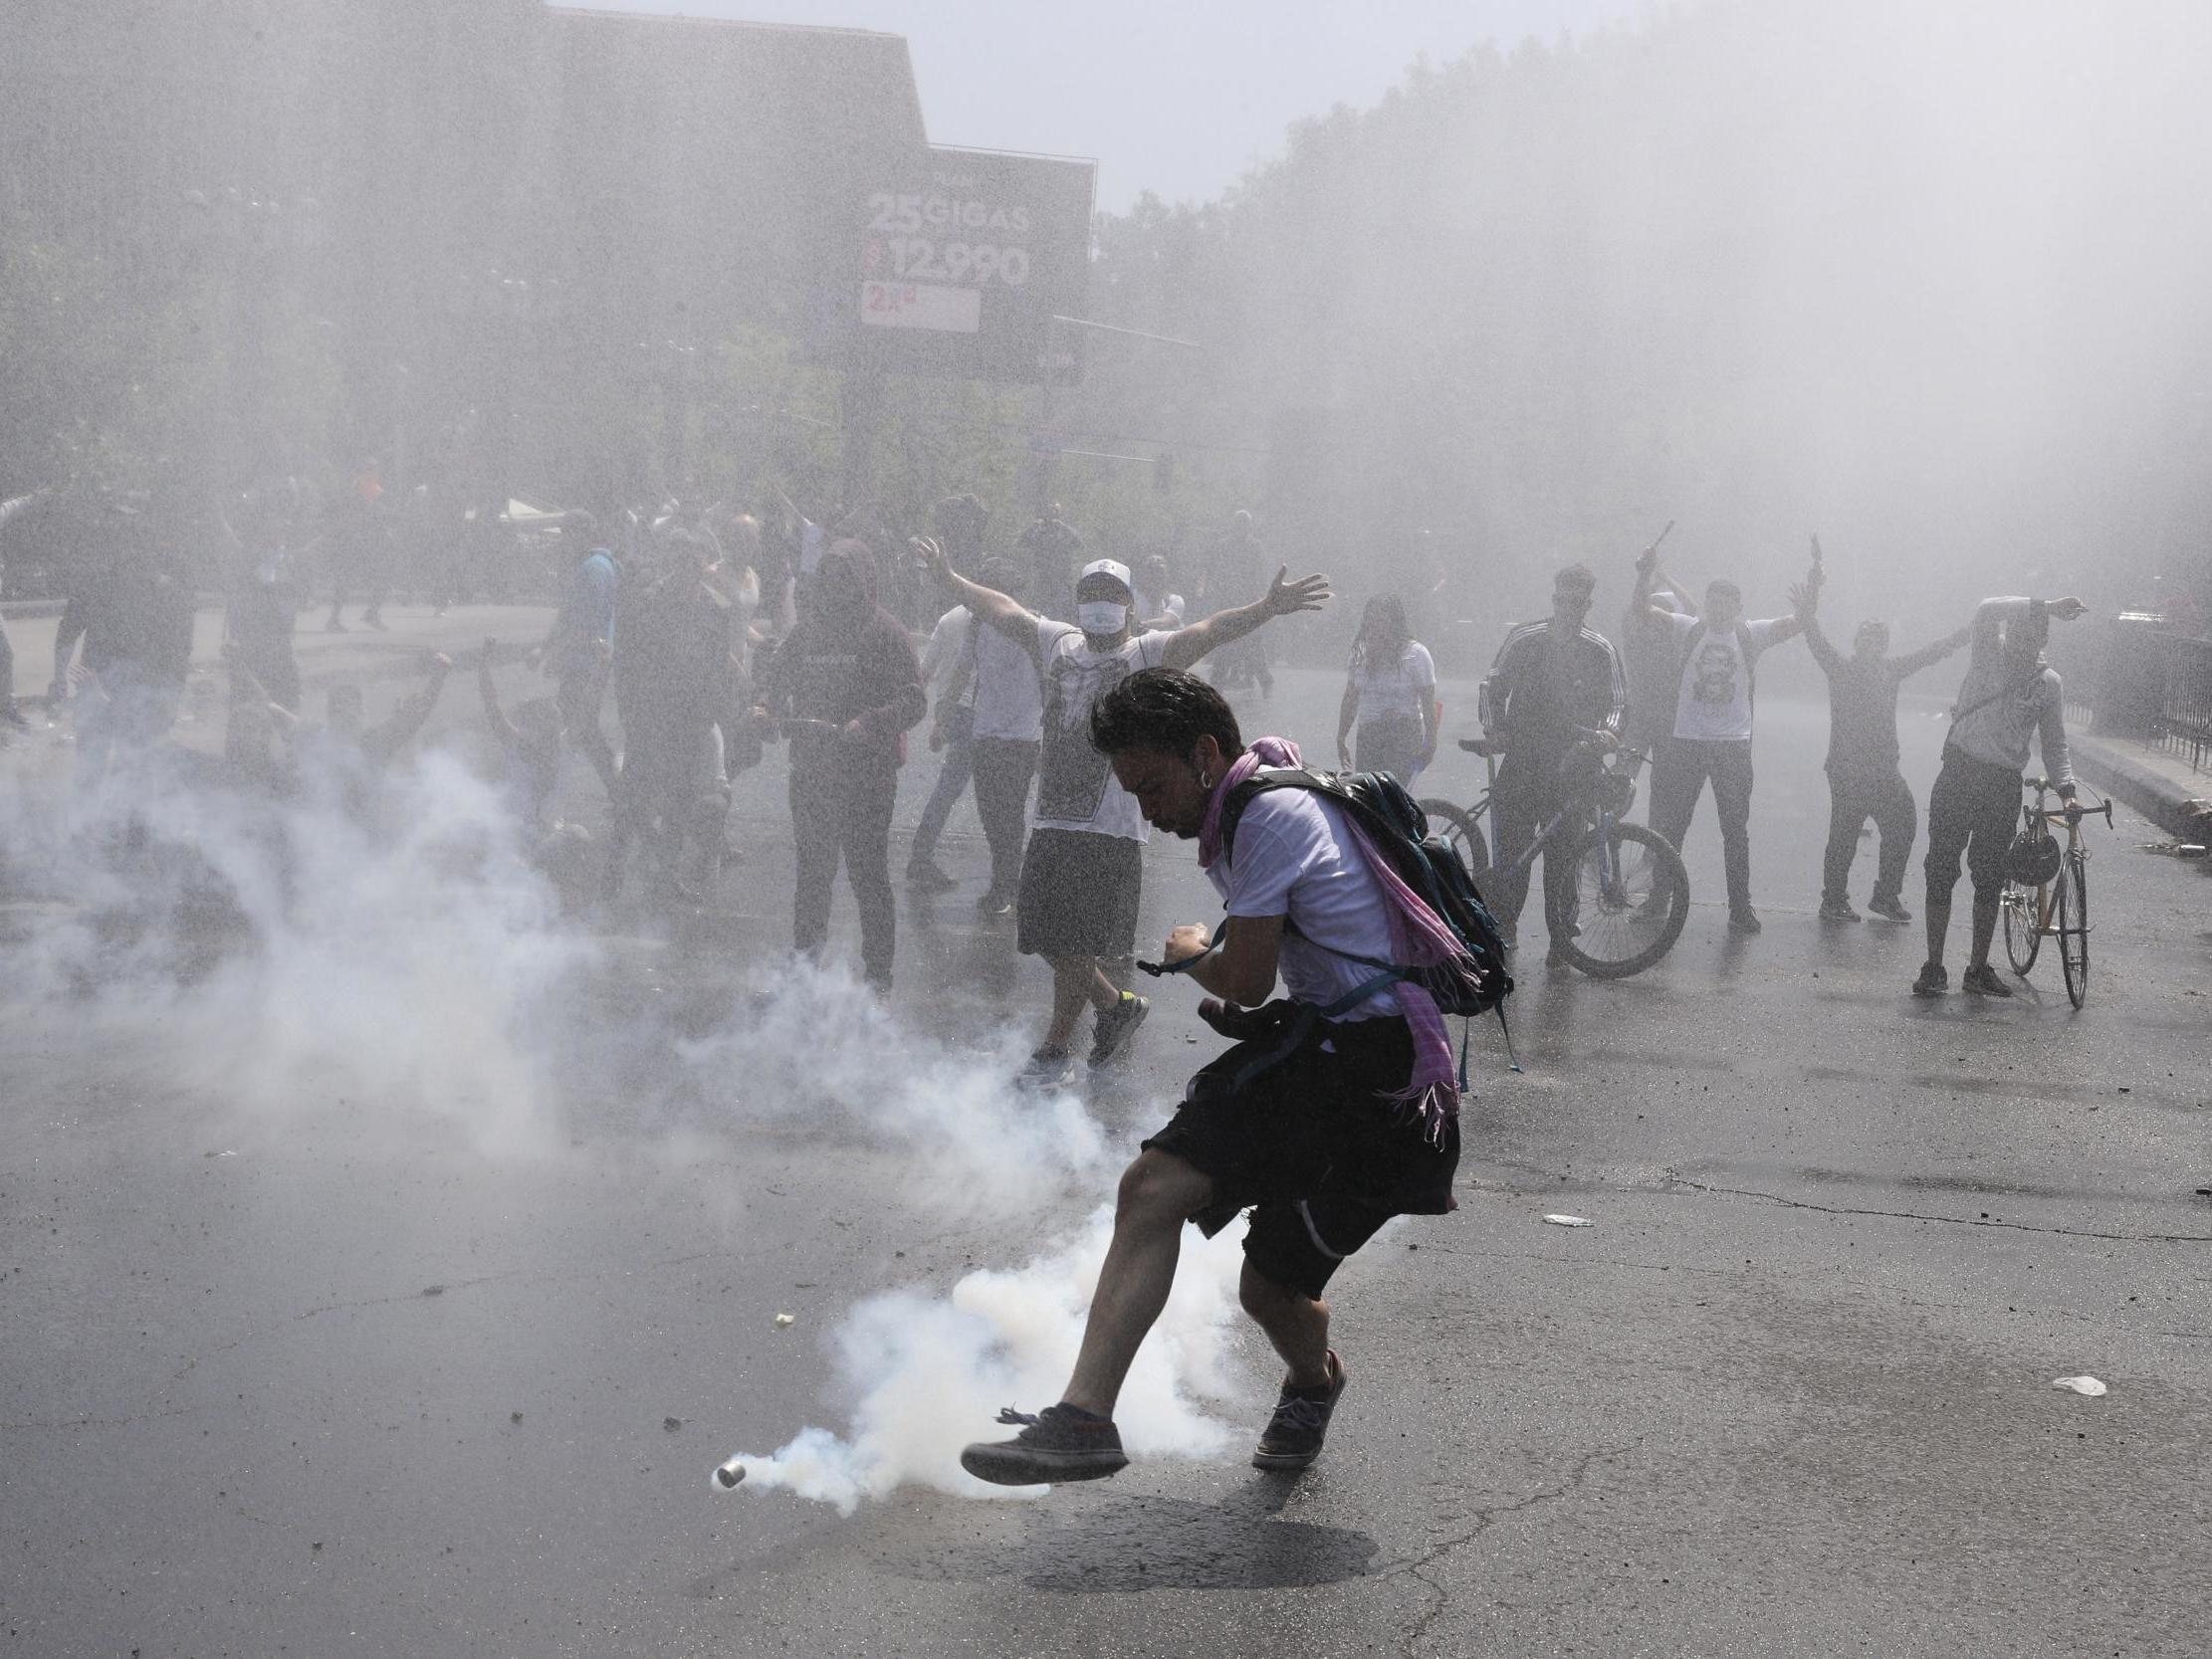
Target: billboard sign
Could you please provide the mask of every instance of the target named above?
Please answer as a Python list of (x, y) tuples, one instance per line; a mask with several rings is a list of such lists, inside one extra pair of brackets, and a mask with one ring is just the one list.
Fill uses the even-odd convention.
[(1085, 314), (1095, 168), (1087, 162), (984, 151), (932, 147), (855, 201), (849, 268), (829, 274), (823, 290), (824, 344), (849, 365), (907, 372), (1017, 381), (1072, 383), (1081, 378), (1081, 330), (1053, 322), (1053, 317)]

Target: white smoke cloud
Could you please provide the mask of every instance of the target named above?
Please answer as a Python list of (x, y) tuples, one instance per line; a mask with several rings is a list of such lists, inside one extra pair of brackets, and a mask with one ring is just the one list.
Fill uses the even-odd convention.
[[(219, 784), (207, 765), (184, 758), (62, 803), (15, 791), (0, 809), (0, 878), (15, 894), (45, 897), (19, 945), (34, 1006), (63, 1011), (80, 1031), (141, 1042), (160, 1054), (180, 1093), (237, 1120), (279, 1124), (335, 1107), (411, 1134), (424, 1122), (451, 1124), (486, 1157), (532, 1156), (565, 1142), (560, 1105), (619, 1042), (660, 1047), (667, 1095), (638, 1101), (636, 1120), (674, 1155), (763, 1124), (800, 1124), (825, 1142), (895, 1149), (907, 1171), (894, 1199), (915, 1213), (1002, 1222), (1083, 1215), (1130, 1156), (1073, 1093), (1024, 1093), (1012, 1081), (1026, 1038), (1014, 1026), (966, 1045), (915, 1029), (850, 975), (785, 958), (760, 967), (705, 1037), (681, 1040), (663, 1016), (610, 1020), (605, 991), (635, 969), (569, 915), (528, 856), (501, 794), (452, 752), (431, 750), (383, 779), (375, 834), (327, 792), (281, 800)], [(749, 1465), (750, 1482), (849, 1509), (910, 1483), (970, 1496), (1004, 1496), (958, 1469), (960, 1446), (992, 1434), (998, 1405), (1034, 1410), (1060, 1397), (1112, 1227), (1107, 1207), (1068, 1227), (1020, 1267), (970, 1271), (945, 1293), (914, 1286), (866, 1296), (830, 1326), (835, 1396), (853, 1402), (841, 1433), (813, 1426)], [(1140, 1353), (1116, 1415), (1127, 1446), (1137, 1456), (1213, 1454), (1229, 1432), (1206, 1407), (1229, 1393), (1238, 1245), (1190, 1235), (1169, 1307)]]
[[(1043, 1488), (1003, 1488), (977, 1481), (959, 1468), (958, 1453), (967, 1442), (1014, 1434), (992, 1423), (995, 1407), (1010, 1403), (1031, 1411), (1058, 1400), (1077, 1351), (1088, 1302), (1111, 1234), (1111, 1209), (1101, 1208), (1075, 1234), (1018, 1269), (972, 1271), (942, 1297), (905, 1289), (867, 1299), (846, 1315), (834, 1338), (837, 1378), (857, 1399), (845, 1434), (807, 1426), (772, 1455), (741, 1454), (748, 1487), (785, 1490), (848, 1513), (909, 1484), (972, 1498), (1035, 1497)], [(1203, 1404), (1230, 1393), (1230, 1337), (1241, 1251), (1226, 1231), (1210, 1241), (1190, 1232), (1168, 1306), (1138, 1355), (1114, 1415), (1126, 1449), (1137, 1457), (1202, 1456), (1219, 1452), (1231, 1433)]]

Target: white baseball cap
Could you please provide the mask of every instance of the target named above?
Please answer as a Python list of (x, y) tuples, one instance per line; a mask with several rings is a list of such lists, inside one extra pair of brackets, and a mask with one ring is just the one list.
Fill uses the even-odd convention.
[(1125, 564), (1110, 558), (1101, 558), (1082, 566), (1078, 576), (1078, 585), (1085, 579), (1098, 575), (1109, 577), (1126, 590), (1134, 592), (1130, 571)]

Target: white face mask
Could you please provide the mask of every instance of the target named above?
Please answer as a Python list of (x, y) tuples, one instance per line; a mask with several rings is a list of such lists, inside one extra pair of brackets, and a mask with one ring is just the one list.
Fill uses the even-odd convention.
[(1128, 607), (1121, 602), (1107, 601), (1082, 601), (1077, 608), (1079, 625), (1084, 632), (1095, 637), (1111, 637), (1120, 633), (1126, 625)]

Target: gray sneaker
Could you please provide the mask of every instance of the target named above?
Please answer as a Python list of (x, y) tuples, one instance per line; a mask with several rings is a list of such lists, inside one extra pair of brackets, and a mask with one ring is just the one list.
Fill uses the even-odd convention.
[(1319, 1397), (1284, 1386), (1273, 1414), (1250, 1460), (1255, 1468), (1270, 1470), (1296, 1470), (1308, 1467), (1321, 1455), (1330, 1418), (1348, 1380), (1341, 1359), (1332, 1348), (1326, 1358), (1335, 1378), (1325, 1395)]
[(1042, 1094), (1068, 1088), (1075, 1082), (1077, 1070), (1073, 1057), (1065, 1053), (1039, 1048), (1015, 1076), (1015, 1088), (1025, 1093)]
[(1911, 986), (1911, 992), (1915, 997), (1930, 998), (1941, 997), (1948, 992), (1948, 979), (1947, 970), (1942, 964), (1935, 962), (1925, 962)]
[(1094, 1029), (1094, 1042), (1088, 1057), (1088, 1065), (1094, 1069), (1106, 1065), (1121, 1051), (1149, 1012), (1149, 999), (1124, 990), (1113, 1007), (1096, 1015)]
[(1002, 1408), (996, 1420), (1001, 1424), (1019, 1425), (1019, 1432), (1009, 1440), (972, 1443), (961, 1452), (961, 1466), (975, 1478), (1003, 1487), (1052, 1484), (1111, 1477), (1129, 1464), (1114, 1423), (1061, 1403), (1033, 1415)]

